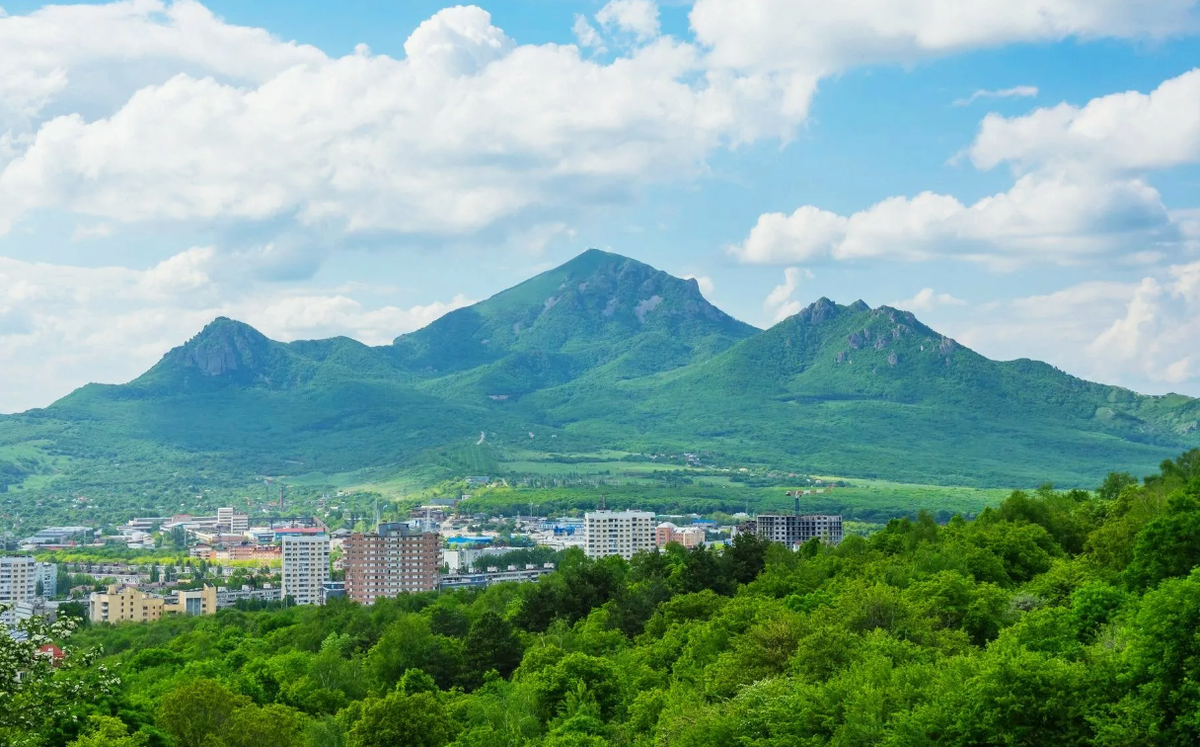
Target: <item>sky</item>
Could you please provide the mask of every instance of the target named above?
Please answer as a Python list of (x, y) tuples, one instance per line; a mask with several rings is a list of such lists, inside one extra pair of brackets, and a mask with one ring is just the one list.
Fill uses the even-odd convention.
[(1200, 0), (843, 0), (493, 0), (477, 7), (413, 0), (124, 1), (61, 5), (0, 1), (0, 413), (45, 406), (87, 382), (128, 382), (219, 315), (239, 319), (282, 341), (344, 335), (378, 345), (597, 247), (697, 280), (709, 301), (764, 329), (821, 297), (905, 308), (935, 329), (994, 359), (1042, 359), (1072, 374), (1145, 392), (1200, 395)]

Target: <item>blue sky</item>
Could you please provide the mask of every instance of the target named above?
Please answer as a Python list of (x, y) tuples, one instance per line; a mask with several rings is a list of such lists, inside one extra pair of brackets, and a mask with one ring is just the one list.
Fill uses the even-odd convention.
[(280, 340), (346, 334), (376, 345), (596, 246), (699, 279), (710, 300), (747, 322), (766, 327), (819, 297), (906, 306), (927, 323), (993, 358), (1042, 358), (1072, 373), (1149, 392), (1200, 393), (1200, 77), (1200, 10), (1194, 0), (1031, 1), (966, 11), (950, 0), (861, 0), (832, 7), (810, 0), (701, 0), (686, 2), (506, 0), (457, 9), (430, 2), (136, 2), (52, 7), (8, 0), (0, 25), (0, 359), (0, 412), (44, 405), (83, 383), (128, 381), (218, 313), (241, 318)]

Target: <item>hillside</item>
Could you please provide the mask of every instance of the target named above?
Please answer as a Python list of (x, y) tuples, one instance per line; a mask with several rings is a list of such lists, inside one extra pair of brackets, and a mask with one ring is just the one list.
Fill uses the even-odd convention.
[(1150, 397), (1076, 378), (1040, 362), (993, 362), (930, 329), (908, 312), (856, 302), (845, 307), (824, 299), (764, 332), (736, 320), (704, 300), (697, 285), (624, 257), (594, 250), (480, 303), (454, 312), (386, 346), (370, 347), (345, 338), (280, 344), (239, 322), (220, 318), (125, 386), (87, 385), (47, 408), (0, 419), (0, 486), (13, 485), (30, 499), (79, 493), (133, 497), (147, 509), (208, 484), (239, 488), (262, 476), (422, 468), (433, 478), (482, 469), (503, 473), (503, 461), (537, 454), (585, 454), (607, 449), (645, 454), (703, 452), (716, 465), (756, 464), (802, 472), (982, 486), (1093, 485), (1114, 465), (1141, 475), (1178, 450), (1199, 443), (1200, 402), (1182, 396)]

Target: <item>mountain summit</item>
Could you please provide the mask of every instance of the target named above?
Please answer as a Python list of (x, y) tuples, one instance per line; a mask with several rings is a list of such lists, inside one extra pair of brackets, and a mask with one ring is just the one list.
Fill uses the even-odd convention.
[(1200, 402), (1183, 396), (1145, 397), (1121, 388), (1087, 382), (1036, 361), (993, 362), (929, 328), (909, 312), (859, 301), (844, 306), (823, 298), (765, 331), (742, 323), (707, 302), (696, 284), (620, 255), (591, 250), (549, 271), (377, 348), (344, 338), (280, 344), (237, 321), (219, 318), (128, 386), (87, 386), (44, 410), (0, 420), (0, 440), (45, 455), (48, 465), (64, 455), (76, 485), (111, 477), (113, 461), (158, 460), (184, 474), (199, 468), (236, 476), (422, 466), (442, 474), (464, 469), (453, 455), (485, 443), (489, 458), (528, 458), (531, 451), (581, 454), (607, 450), (648, 453), (703, 451), (723, 462), (768, 464), (799, 472), (1014, 487), (1050, 481), (1090, 486), (1113, 466), (1139, 473), (1200, 440)]

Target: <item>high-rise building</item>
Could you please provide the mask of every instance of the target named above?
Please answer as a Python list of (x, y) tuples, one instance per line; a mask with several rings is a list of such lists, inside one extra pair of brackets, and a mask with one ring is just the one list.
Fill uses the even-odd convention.
[(324, 583), (330, 580), (330, 541), (326, 535), (285, 535), (282, 539), (282, 570), (281, 583), (283, 597), (291, 597), (295, 604), (309, 604), (316, 605), (321, 603), (321, 589)]
[(16, 557), (0, 557), (0, 605), (10, 608), (0, 615), (0, 622), (9, 623), (15, 622), (14, 607), (18, 604), (32, 600), (35, 596), (37, 577), (37, 563), (33, 557), (25, 556)]
[(230, 507), (217, 508), (216, 519), (218, 532), (228, 533), (232, 533), (232, 518), (234, 514), (234, 509)]
[(376, 531), (363, 534), (354, 534), (344, 540), (346, 580), (345, 593), (348, 598), (362, 604), (372, 604), (376, 598), (397, 596), (401, 593), (436, 590), (438, 583), (440, 563), (440, 535), (417, 531), (402, 523), (383, 523), (378, 525)]
[(843, 540), (843, 524), (841, 515), (794, 515), (764, 514), (756, 517), (752, 528), (756, 534), (769, 540), (794, 548), (812, 539), (818, 539), (828, 544), (837, 545)]
[(113, 624), (126, 621), (149, 622), (161, 619), (164, 609), (164, 600), (160, 597), (145, 594), (133, 586), (120, 587), (116, 585), (110, 585), (104, 593), (94, 592), (89, 595), (89, 618), (94, 623), (108, 622)]
[(58, 567), (56, 563), (40, 562), (37, 565), (36, 581), (41, 584), (41, 592), (40, 596), (46, 599), (53, 599), (57, 594)]
[(584, 547), (586, 555), (591, 558), (597, 558), (613, 555), (619, 555), (628, 560), (637, 552), (656, 550), (654, 516), (651, 512), (602, 510), (585, 514), (584, 521), (585, 542)]

